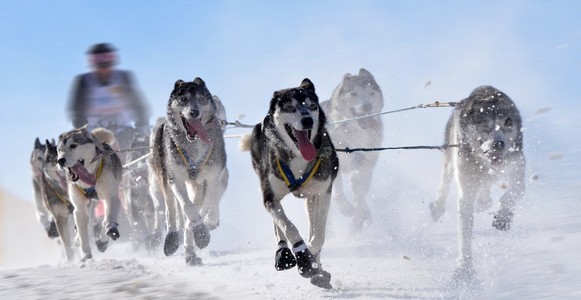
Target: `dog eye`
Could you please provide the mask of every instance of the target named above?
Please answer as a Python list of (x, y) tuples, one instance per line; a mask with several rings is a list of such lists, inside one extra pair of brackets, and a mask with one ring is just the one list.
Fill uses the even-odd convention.
[(75, 144), (71, 144), (70, 147), (72, 149), (74, 149), (78, 146)]
[(198, 98), (198, 102), (203, 105), (205, 105), (209, 103), (209, 99), (207, 97), (203, 96), (202, 96)]
[(287, 112), (295, 112), (296, 110), (295, 106), (294, 106), (290, 103), (284, 103), (282, 107), (282, 111)]
[(316, 103), (312, 103), (309, 105), (309, 109), (313, 111), (317, 110), (318, 107), (317, 107)]

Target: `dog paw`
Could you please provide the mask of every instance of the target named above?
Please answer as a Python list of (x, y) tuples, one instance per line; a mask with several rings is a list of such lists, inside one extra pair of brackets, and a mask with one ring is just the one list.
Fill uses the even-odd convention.
[(275, 258), (275, 268), (277, 271), (281, 271), (290, 269), (294, 267), (297, 263), (297, 262), (292, 252), (289, 248), (283, 247), (285, 248), (280, 248), (276, 251)]
[(203, 265), (201, 258), (200, 258), (197, 256), (193, 247), (189, 248), (190, 247), (186, 248), (186, 252), (185, 257), (186, 265), (191, 266), (198, 266)]
[(179, 246), (179, 237), (178, 233), (174, 231), (175, 232), (169, 232), (166, 236), (164, 244), (164, 253), (167, 257), (173, 254), (178, 250)]
[(85, 262), (90, 259), (92, 259), (92, 254), (90, 253), (85, 254), (81, 259), (81, 262)]
[(312, 276), (310, 280), (312, 284), (316, 286), (321, 288), (328, 289), (328, 290), (333, 288), (331, 284), (330, 285), (331, 278), (331, 274), (323, 270), (320, 271), (320, 272)]
[(146, 247), (148, 251), (152, 251), (156, 249), (161, 243), (162, 238), (158, 235), (151, 235), (146, 238)]
[(99, 252), (105, 252), (108, 246), (108, 241), (103, 241), (97, 240), (95, 243)]
[(195, 226), (193, 229), (194, 239), (196, 246), (202, 249), (208, 246), (210, 242), (210, 234), (208, 228), (203, 224), (202, 224)]
[(445, 212), (445, 208), (443, 205), (439, 205), (438, 202), (431, 202), (429, 205), (429, 207), (432, 219), (435, 222), (439, 221), (444, 214)]
[(501, 209), (495, 214), (492, 226), (498, 230), (505, 231), (506, 231), (510, 230), (511, 226), (511, 222), (513, 215), (513, 214), (510, 210), (506, 209)]
[(47, 229), (47, 234), (49, 238), (55, 238), (59, 237), (59, 234), (56, 225), (55, 221), (51, 221), (49, 226)]
[(473, 287), (477, 287), (480, 283), (476, 270), (470, 265), (462, 265), (456, 269), (449, 283), (448, 284), (449, 288), (456, 289), (454, 290)]

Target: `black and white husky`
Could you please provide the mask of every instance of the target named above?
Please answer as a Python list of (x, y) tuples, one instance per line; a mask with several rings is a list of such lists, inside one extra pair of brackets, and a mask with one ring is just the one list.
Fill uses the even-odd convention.
[(164, 247), (165, 254), (170, 255), (177, 251), (180, 239), (177, 226), (177, 215), (176, 199), (179, 204), (185, 221), (184, 240), (187, 265), (198, 265), (202, 263), (200, 258), (195, 254), (195, 247), (204, 248), (210, 243), (210, 230), (219, 227), (219, 202), (227, 187), (229, 174), (226, 165), (226, 155), (221, 120), (217, 119), (218, 106), (202, 79), (196, 78), (191, 82), (177, 81), (168, 101), (166, 119), (152, 134), (151, 144), (153, 148), (148, 163), (166, 203), (167, 231)]
[(476, 278), (472, 262), (472, 239), (474, 211), (483, 211), (492, 207), (491, 187), (500, 180), (506, 180), (507, 185), (503, 184), (504, 192), (500, 198), (500, 209), (495, 213), (492, 226), (499, 230), (506, 231), (510, 229), (516, 201), (523, 197), (525, 189), (525, 160), (523, 152), (523, 137), (521, 116), (515, 104), (506, 94), (491, 86), (482, 86), (475, 89), (469, 97), (458, 103), (446, 127), (445, 144), (458, 144), (459, 148), (448, 148), (445, 152), (441, 181), (436, 201), (429, 205), (434, 221), (440, 220), (445, 211), (445, 202), (448, 195), (450, 181), (452, 177), (456, 178), (458, 189), (458, 227), (459, 233), (460, 267), (454, 276), (461, 280), (470, 280)]
[[(306, 278), (311, 278), (311, 283), (317, 286), (330, 289), (330, 274), (322, 269), (320, 261), (320, 253), (325, 240), (325, 233), (333, 181), (337, 175), (339, 162), (331, 140), (325, 128), (325, 115), (320, 107), (313, 83), (308, 79), (304, 79), (299, 87), (280, 90), (274, 92), (268, 113), (263, 122), (256, 125), (251, 136), (245, 136), (241, 141), (241, 151), (251, 151), (253, 167), (260, 180), (264, 206), (274, 219), (276, 237), (278, 241), (278, 249), (275, 256), (275, 269), (286, 270), (298, 265), (299, 274)], [(297, 228), (286, 215), (281, 202), (284, 196), (290, 193), (297, 197), (305, 199), (309, 224), (309, 238), (306, 242), (299, 233)]]
[[(381, 147), (383, 139), (383, 125), (380, 116), (365, 117), (369, 115), (381, 112), (384, 106), (382, 91), (371, 73), (362, 67), (357, 75), (345, 74), (342, 81), (335, 89), (330, 100), (320, 103), (331, 123), (327, 127), (335, 145), (340, 148)], [(352, 219), (352, 232), (359, 232), (363, 226), (371, 223), (372, 219), (368, 204), (369, 193), (375, 166), (380, 152), (355, 152), (347, 154), (340, 155), (341, 168), (337, 179), (334, 183), (333, 195), (334, 201), (342, 214)], [(352, 201), (348, 200), (347, 194), (344, 188), (342, 178), (348, 183), (352, 194)]]
[(77, 240), (80, 244), (82, 261), (92, 258), (89, 236), (89, 224), (93, 224), (93, 204), (99, 199), (104, 202), (105, 214), (96, 242), (98, 250), (102, 252), (106, 250), (109, 238), (116, 240), (119, 236), (117, 219), (120, 207), (119, 189), (122, 173), (122, 166), (118, 156), (110, 146), (116, 141), (113, 133), (103, 128), (96, 128), (89, 132), (86, 126), (63, 133), (59, 137), (57, 148), (59, 166), (66, 171), (69, 199), (75, 208), (73, 213), (77, 232)]

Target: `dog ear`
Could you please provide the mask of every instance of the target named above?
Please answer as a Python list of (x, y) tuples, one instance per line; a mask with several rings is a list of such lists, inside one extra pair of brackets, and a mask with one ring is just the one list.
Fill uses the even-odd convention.
[(300, 88), (306, 89), (306, 90), (310, 91), (315, 92), (315, 88), (313, 83), (307, 78), (305, 78), (301, 83)]
[(194, 79), (194, 83), (198, 85), (205, 86), (205, 83), (201, 78), (197, 77)]
[(45, 140), (47, 148), (49, 149), (53, 148), (53, 146), (49, 140), (47, 139)]
[(34, 145), (35, 149), (40, 149), (42, 147), (42, 143), (41, 145), (40, 141), (38, 137), (35, 139), (35, 143)]
[(175, 82), (174, 86), (174, 90), (175, 89), (179, 87), (184, 83), (185, 83), (183, 80), (179, 79)]
[(367, 78), (373, 78), (372, 74), (367, 70), (365, 68), (361, 68), (359, 71), (359, 76)]

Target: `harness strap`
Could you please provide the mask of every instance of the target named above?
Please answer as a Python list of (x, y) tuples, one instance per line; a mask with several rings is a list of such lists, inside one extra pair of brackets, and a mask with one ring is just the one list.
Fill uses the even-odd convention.
[[(182, 151), (180, 147), (174, 142), (174, 144), (178, 153), (182, 159), (183, 163), (188, 166), (192, 169), (196, 169), (197, 168), (193, 163), (189, 156), (188, 156), (187, 152)], [(208, 153), (203, 161), (204, 162), (206, 162), (210, 156), (211, 155), (211, 151), (208, 151)]]
[(309, 181), (314, 175), (319, 168), (322, 157), (320, 156), (312, 168), (297, 179), (295, 177), (290, 168), (279, 159), (277, 162), (277, 166), (280, 174), (291, 192), (296, 190), (301, 187)]

